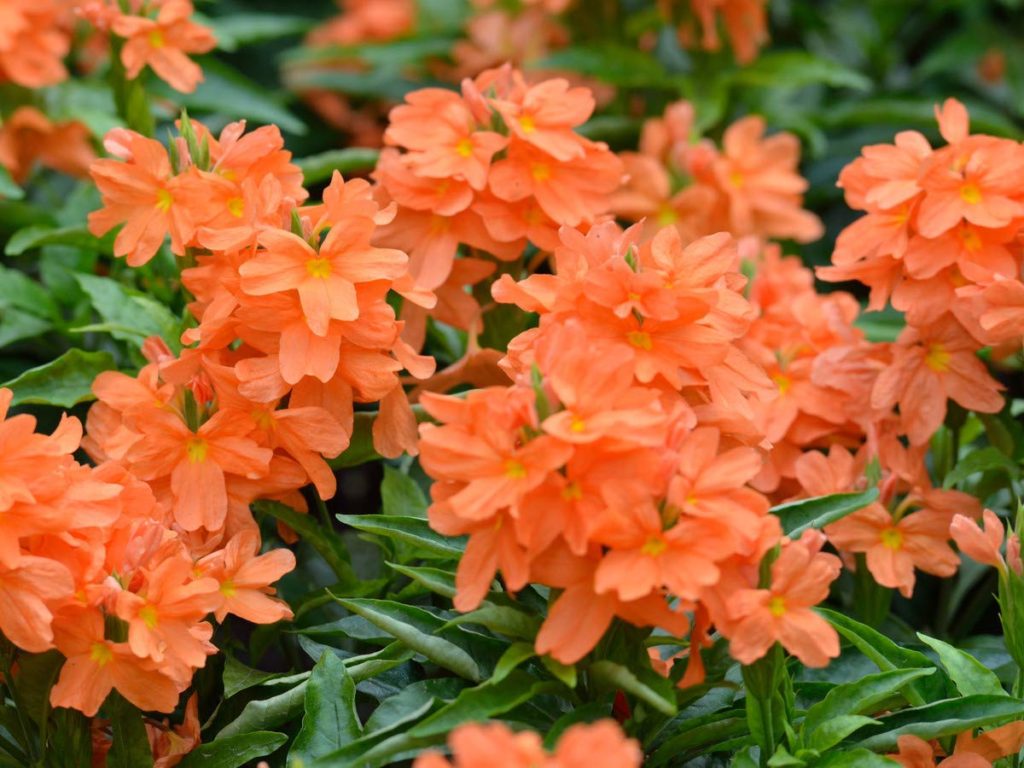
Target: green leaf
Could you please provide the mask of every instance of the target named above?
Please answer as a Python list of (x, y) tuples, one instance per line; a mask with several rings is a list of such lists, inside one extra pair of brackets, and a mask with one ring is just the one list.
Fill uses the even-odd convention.
[(18, 658), (18, 674), (14, 677), (12, 691), (15, 703), (20, 711), (25, 714), (38, 726), (47, 721), (50, 713), (49, 695), (52, 687), (56, 681), (64, 661), (63, 657), (56, 649), (44, 653), (28, 654), (20, 654)]
[(500, 657), (490, 678), (490, 682), (499, 682), (510, 675), (516, 668), (529, 659), (537, 655), (532, 643), (518, 642), (512, 644)]
[(43, 226), (30, 226), (16, 231), (7, 242), (4, 253), (9, 256), (19, 256), (30, 250), (47, 245), (64, 245), (112, 255), (112, 237), (98, 238), (90, 233), (86, 226), (58, 228)]
[(295, 161), (296, 165), (301, 169), (307, 186), (327, 181), (331, 178), (335, 170), (340, 171), (344, 177), (356, 172), (372, 171), (376, 166), (379, 155), (379, 150), (357, 147), (345, 148), (347, 149), (331, 150), (316, 155), (312, 155)]
[(661, 744), (650, 759), (645, 764), (645, 768), (658, 768), (665, 765), (676, 765), (675, 760), (706, 753), (711, 745), (719, 745), (741, 735), (749, 734), (747, 717), (743, 710), (730, 710), (696, 717), (684, 721), (679, 732)]
[(795, 540), (805, 531), (812, 528), (819, 529), (867, 506), (878, 498), (878, 488), (873, 488), (859, 493), (843, 493), (791, 502), (774, 507), (771, 512), (780, 518), (784, 533)]
[(748, 86), (773, 87), (796, 87), (820, 84), (863, 91), (871, 90), (871, 79), (839, 63), (805, 51), (767, 51), (750, 65), (737, 70), (731, 77), (734, 82)]
[(287, 736), (281, 733), (261, 731), (256, 731), (223, 738), (218, 738), (212, 742), (199, 745), (178, 764), (180, 768), (239, 768), (256, 759), (271, 754), (287, 742)]
[(423, 491), (413, 478), (385, 464), (383, 480), (381, 486), (382, 506), (383, 514), (393, 516), (409, 516), (425, 518), (428, 505), (428, 501)]
[(106, 323), (110, 333), (114, 338), (135, 344), (151, 336), (159, 336), (173, 347), (179, 346), (180, 322), (166, 306), (112, 279), (93, 275), (76, 274), (75, 278), (82, 289), (89, 297), (96, 312)]
[(808, 749), (824, 752), (842, 741), (855, 732), (865, 726), (880, 722), (873, 718), (861, 715), (848, 714), (835, 716), (821, 723), (814, 731), (806, 745)]
[(49, 331), (53, 326), (49, 321), (32, 314), (10, 307), (0, 307), (0, 347), (4, 347), (18, 341), (37, 337)]
[(280, 676), (276, 673), (266, 672), (251, 668), (238, 661), (232, 654), (225, 655), (224, 669), (222, 674), (223, 694), (225, 699), (229, 698), (244, 690), (274, 679)]
[(356, 585), (358, 578), (350, 562), (350, 555), (342, 538), (333, 530), (320, 525), (315, 518), (307, 514), (301, 514), (284, 503), (268, 500), (261, 500), (252, 505), (255, 511), (268, 514), (287, 525), (318, 552), (332, 569), (341, 585)]
[(79, 403), (94, 399), (91, 389), (94, 380), (100, 373), (116, 368), (114, 359), (108, 352), (88, 352), (78, 349), (72, 349), (51, 362), (24, 372), (17, 377), (1, 385), (14, 390), (13, 405), (42, 404), (69, 408)]
[(1024, 717), (1024, 702), (1005, 696), (992, 696), (974, 695), (934, 702), (922, 706), (903, 710), (881, 718), (878, 725), (867, 727), (859, 746), (876, 751), (895, 750), (898, 737), (907, 734), (913, 734), (927, 741), (948, 736), (953, 736), (971, 729), (999, 724)]
[(399, 573), (406, 576), (431, 591), (450, 599), (456, 595), (455, 579), (454, 572), (426, 566), (410, 566), (387, 562), (384, 564)]
[(565, 48), (531, 64), (532, 69), (572, 71), (593, 77), (615, 85), (635, 87), (651, 87), (671, 90), (678, 87), (678, 79), (667, 73), (653, 57), (633, 47), (609, 43), (597, 45), (576, 45)]
[(249, 701), (239, 715), (220, 730), (217, 735), (217, 741), (257, 731), (261, 731), (281, 725), (297, 717), (303, 711), (305, 700), (305, 691), (308, 684), (308, 679), (288, 690), (271, 698)]
[(171, 98), (175, 104), (191, 111), (207, 111), (233, 119), (246, 118), (262, 124), (275, 124), (285, 131), (297, 134), (306, 134), (307, 128), (299, 118), (282, 105), (281, 99), (266, 88), (254, 82), (221, 61), (210, 56), (203, 56), (198, 61), (203, 68), (204, 79), (193, 93), (180, 93), (160, 82), (153, 83), (152, 90), (159, 95)]
[(996, 447), (988, 446), (977, 450), (973, 451), (960, 460), (944, 479), (943, 487), (948, 489), (966, 480), (972, 475), (991, 470), (1005, 470), (1011, 478), (1018, 478), (1020, 471), (1019, 465)]
[(357, 714), (355, 700), (355, 683), (349, 675), (343, 662), (333, 653), (327, 652), (322, 655), (313, 670), (306, 688), (304, 717), (301, 728), (288, 754), (288, 765), (300, 768), (360, 737), (362, 733), (362, 727)]
[(458, 616), (449, 621), (447, 626), (456, 626), (462, 624), (477, 624), (485, 627), (493, 632), (501, 634), (514, 639), (533, 639), (539, 630), (541, 621), (539, 617), (527, 613), (517, 608), (484, 602), (480, 607), (473, 611)]
[(408, 734), (416, 738), (428, 737), (446, 733), (465, 722), (487, 719), (503, 714), (532, 699), (554, 685), (517, 670), (498, 682), (489, 680), (475, 687), (462, 691), (455, 700), (411, 729)]
[(944, 642), (917, 632), (917, 637), (937, 653), (941, 664), (962, 695), (982, 695), (1003, 696), (1008, 695), (1004, 690), (998, 677), (977, 659), (968, 653)]
[(209, 26), (217, 37), (217, 46), (219, 50), (230, 51), (236, 50), (241, 46), (305, 33), (313, 24), (311, 18), (274, 13), (240, 13), (236, 12), (214, 18), (202, 17), (198, 14), (194, 15), (195, 20)]
[(59, 315), (57, 306), (48, 292), (38, 283), (20, 271), (0, 266), (0, 308), (9, 307), (20, 309), (37, 317), (55, 318)]
[(672, 717), (677, 711), (673, 682), (658, 675), (651, 670), (641, 670), (639, 674), (620, 664), (611, 661), (603, 660), (591, 665), (588, 670), (591, 678), (594, 682), (609, 688), (620, 689), (643, 701), (658, 711)]
[(541, 663), (552, 675), (564, 685), (570, 689), (575, 689), (577, 685), (577, 670), (575, 665), (567, 665), (562, 663), (547, 655), (541, 657)]
[(463, 554), (465, 537), (446, 537), (432, 530), (426, 520), (416, 517), (388, 515), (347, 515), (341, 514), (336, 517), (342, 523), (358, 530), (387, 538), (400, 540), (415, 546), (417, 555), (425, 559), (457, 559)]
[(914, 680), (936, 673), (934, 668), (913, 668), (893, 670), (868, 675), (858, 680), (835, 686), (823, 700), (808, 708), (802, 727), (803, 744), (808, 748), (824, 751), (846, 736), (829, 743), (827, 735), (820, 735), (818, 730), (825, 729), (827, 734), (830, 722), (847, 716), (874, 713), (879, 705), (893, 697)]
[[(915, 650), (901, 647), (887, 637), (869, 627), (839, 613), (823, 608), (816, 609), (835, 627), (837, 631), (884, 672), (917, 668), (935, 669), (935, 666), (927, 656)], [(943, 684), (942, 680), (931, 678), (936, 683), (930, 687), (924, 685), (927, 681), (919, 678), (912, 681), (902, 690), (909, 703), (919, 706), (929, 699), (934, 699)]]
[(480, 682), (481, 676), (477, 663), (464, 649), (437, 634), (444, 628), (444, 621), (417, 607), (385, 600), (357, 599), (350, 600), (338, 599), (339, 604), (348, 610), (368, 620), (440, 666), (475, 682)]
[(24, 198), (24, 190), (15, 182), (6, 168), (0, 165), (0, 198), (12, 200), (19, 200)]
[(453, 701), (468, 684), (459, 678), (445, 677), (418, 681), (406, 687), (396, 695), (386, 698), (374, 711), (367, 720), (364, 731), (370, 733), (392, 729), (414, 718), (418, 719), (424, 715), (423, 705), (437, 701), (444, 702)]
[(112, 728), (112, 745), (107, 757), (107, 768), (140, 768), (153, 765), (153, 757), (141, 711), (115, 691), (108, 698), (104, 707), (110, 720)]

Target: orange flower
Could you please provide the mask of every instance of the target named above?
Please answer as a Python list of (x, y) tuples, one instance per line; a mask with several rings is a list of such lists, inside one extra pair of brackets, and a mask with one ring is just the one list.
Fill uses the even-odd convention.
[(194, 11), (191, 0), (166, 0), (160, 6), (155, 20), (141, 16), (121, 15), (113, 21), (111, 28), (114, 33), (125, 39), (121, 52), (121, 59), (129, 79), (137, 78), (143, 67), (148, 66), (160, 77), (178, 91), (191, 93), (203, 79), (201, 69), (185, 54), (206, 53), (215, 47), (216, 39), (210, 30), (189, 20)]
[(105, 207), (89, 214), (89, 229), (95, 236), (101, 236), (119, 224), (125, 223), (114, 242), (114, 255), (126, 257), (130, 266), (140, 266), (148, 262), (160, 247), (169, 232), (174, 253), (183, 254), (185, 246), (192, 238), (195, 230), (195, 212), (203, 201), (191, 199), (192, 188), (186, 175), (175, 176), (165, 149), (160, 143), (130, 131), (116, 129), (106, 136), (105, 147), (124, 160), (100, 159), (91, 164), (90, 172), (100, 192)]
[(924, 328), (907, 327), (901, 334), (893, 348), (893, 363), (877, 377), (871, 396), (871, 405), (876, 408), (887, 408), (898, 403), (903, 426), (912, 444), (922, 444), (929, 440), (945, 418), (947, 397), (968, 409), (986, 413), (998, 412), (1003, 407), (1002, 386), (990, 376), (976, 354), (977, 344), (952, 317), (947, 316), (932, 325)]
[(0, 629), (6, 638), (15, 645), (29, 652), (38, 653), (53, 647), (52, 609), (71, 598), (74, 588), (71, 574), (65, 566), (56, 561), (41, 557), (23, 556), (14, 567), (0, 566)]
[(842, 565), (836, 556), (819, 552), (825, 540), (819, 531), (808, 530), (799, 541), (784, 544), (780, 557), (771, 566), (771, 586), (767, 589), (739, 589), (729, 598), (728, 609), (736, 623), (729, 635), (731, 655), (743, 664), (749, 664), (765, 655), (772, 645), (778, 641), (808, 667), (822, 667), (839, 655), (839, 639), (834, 629), (811, 609), (827, 597), (829, 585), (839, 574)]
[(219, 622), (229, 613), (255, 623), (265, 624), (292, 618), (292, 612), (288, 604), (272, 597), (274, 590), (270, 585), (295, 568), (295, 558), (292, 552), (286, 549), (278, 549), (259, 555), (260, 542), (257, 530), (248, 529), (235, 535), (224, 549), (200, 561), (199, 570), (205, 575), (219, 582), (219, 590), (222, 601), (214, 612)]
[(19, 107), (0, 125), (0, 162), (8, 171), (14, 180), (20, 184), (25, 182), (37, 164), (77, 177), (86, 177), (96, 156), (91, 144), (88, 128), (82, 123), (75, 121), (53, 123), (40, 111), (32, 107)]
[(783, 133), (764, 138), (765, 122), (761, 117), (751, 116), (737, 121), (728, 128), (723, 137), (723, 154), (710, 165), (714, 182), (729, 200), (729, 230), (737, 235), (760, 234), (770, 237), (795, 239), (800, 242), (810, 242), (823, 236), (823, 225), (815, 215), (801, 209), (802, 195), (808, 183), (796, 173), (799, 157), (799, 142), (793, 134)]
[(983, 531), (974, 520), (961, 514), (954, 515), (949, 532), (961, 552), (980, 563), (992, 566), (1003, 572), (1006, 570), (1006, 563), (1001, 553), (1005, 532), (1004, 526), (996, 514), (989, 509), (985, 509), (983, 515), (985, 526)]
[(193, 563), (182, 544), (161, 551), (162, 558), (143, 566), (133, 580), (133, 590), (119, 593), (116, 599), (116, 614), (128, 624), (128, 644), (134, 654), (141, 658), (149, 658), (158, 663), (180, 664), (187, 668), (203, 667), (207, 656), (217, 651), (209, 642), (213, 628), (201, 620), (220, 603), (217, 593), (218, 585), (212, 578), (192, 579)]
[(725, 521), (740, 537), (746, 537), (761, 516), (767, 513), (768, 505), (763, 496), (743, 486), (759, 472), (763, 460), (755, 449), (743, 447), (736, 447), (719, 453), (720, 433), (716, 428), (700, 427), (686, 437), (679, 451), (677, 475), (672, 479), (668, 495), (669, 504), (686, 514), (694, 517)]
[(1003, 227), (1024, 214), (1018, 188), (1013, 182), (1024, 170), (1024, 149), (1015, 141), (984, 136), (968, 136), (968, 117), (966, 109), (957, 100), (949, 99), (936, 112), (942, 134), (950, 145), (931, 154), (922, 168), (919, 183), (925, 192), (917, 219), (920, 232), (926, 237), (937, 237), (964, 220), (982, 227), (996, 228)]
[[(935, 768), (935, 750), (931, 744), (916, 736), (907, 734), (900, 736), (897, 741), (898, 753), (887, 756), (905, 768)], [(992, 764), (989, 760), (977, 754), (967, 752), (955, 754), (942, 760), (937, 764), (943, 768), (991, 768)]]
[[(420, 427), (421, 443), (421, 461), (425, 470), (435, 478), (459, 483), (462, 488), (444, 500), (452, 513), (467, 520), (487, 520), (502, 508), (510, 507), (514, 510), (525, 494), (542, 483), (548, 473), (564, 465), (571, 454), (571, 449), (553, 437), (542, 435), (526, 442), (519, 438), (517, 426), (526, 427), (534, 418), (531, 401), (525, 398), (529, 393), (516, 393), (514, 400), (502, 387), (472, 391), (465, 399), (425, 393), (421, 401), (428, 413), (449, 423), (444, 426), (425, 424)], [(466, 414), (457, 416), (459, 423), (451, 423), (451, 417), (461, 410)]]
[(13, 82), (24, 87), (35, 89), (56, 84), (67, 78), (67, 72), (62, 61), (71, 48), (70, 24), (65, 24), (63, 3), (58, 0), (15, 0), (5, 4), (3, 24), (0, 30), (0, 80)]
[[(297, 291), (308, 326), (317, 336), (325, 336), (331, 319), (347, 321), (356, 319), (358, 312), (355, 284), (382, 279), (394, 279), (403, 273), (406, 261), (405, 254), (397, 250), (374, 248), (368, 245), (369, 230), (364, 233), (355, 227), (335, 226), (330, 232), (318, 251), (297, 235), (278, 230), (267, 230), (261, 233), (259, 239), (264, 249), (240, 268), (242, 290), (251, 295), (260, 296), (292, 290)], [(363, 220), (372, 230), (373, 220)]]
[(406, 95), (406, 104), (395, 107), (389, 115), (390, 124), (385, 133), (385, 140), (388, 144), (406, 147), (408, 151), (404, 157), (407, 164), (417, 175), (440, 179), (455, 178), (463, 180), (476, 190), (485, 189), (492, 156), (507, 145), (508, 139), (492, 131), (476, 129), (475, 120), (469, 108), (458, 94), (440, 88), (426, 88)]
[(952, 576), (959, 564), (959, 559), (949, 546), (949, 518), (941, 513), (925, 509), (904, 516), (896, 520), (881, 504), (875, 503), (827, 527), (826, 532), (831, 542), (839, 549), (850, 552), (865, 553), (868, 568), (879, 585), (899, 589), (904, 596), (910, 597), (915, 583), (915, 567), (925, 572), (944, 577)]
[(135, 428), (146, 437), (131, 448), (126, 458), (135, 473), (144, 480), (169, 479), (175, 518), (184, 529), (190, 531), (200, 528), (215, 531), (222, 527), (227, 510), (226, 474), (236, 474), (256, 479), (266, 473), (272, 451), (258, 446), (248, 435), (252, 426), (224, 411), (216, 414), (196, 430), (192, 430), (176, 415), (161, 411), (139, 413)]
[[(765, 8), (768, 0), (690, 0), (693, 12), (700, 22), (703, 33), (700, 45), (706, 50), (717, 51), (721, 45), (718, 35), (718, 13), (722, 13), (722, 19), (727, 30), (736, 60), (741, 64), (747, 64), (755, 59), (759, 48), (768, 40), (767, 23)], [(684, 28), (681, 32), (683, 37), (688, 37), (688, 30)]]
[(662, 520), (648, 490), (637, 484), (608, 484), (604, 490), (609, 506), (603, 521), (592, 534), (592, 539), (609, 547), (595, 573), (594, 588), (597, 593), (615, 591), (622, 600), (637, 600), (662, 587), (667, 587), (674, 595), (691, 600), (699, 597), (702, 588), (717, 583), (720, 574), (715, 562), (724, 559), (735, 551), (736, 545), (732, 531), (724, 522), (711, 519), (683, 518), (663, 529)]
[(116, 688), (121, 695), (144, 711), (170, 712), (177, 706), (179, 693), (187, 684), (179, 685), (160, 671), (154, 662), (134, 656), (127, 643), (105, 640), (103, 615), (95, 610), (77, 610), (62, 616), (55, 633), (57, 647), (66, 658), (58, 679), (50, 693), (50, 702), (55, 707), (71, 707), (79, 710), (88, 717), (94, 716), (111, 690)]
[(501, 768), (640, 768), (642, 753), (636, 741), (626, 738), (617, 724), (609, 719), (589, 724), (576, 724), (562, 734), (551, 756), (546, 753), (539, 735), (529, 731), (514, 733), (501, 723), (479, 724), (464, 724), (453, 730), (448, 739), (454, 762), (450, 762), (435, 751), (424, 752), (414, 761), (413, 768), (487, 768), (497, 765), (495, 759), (499, 754)]

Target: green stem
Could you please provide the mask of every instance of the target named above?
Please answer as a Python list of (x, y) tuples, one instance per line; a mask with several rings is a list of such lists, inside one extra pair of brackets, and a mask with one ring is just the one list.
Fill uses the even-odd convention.
[(746, 704), (747, 721), (752, 735), (760, 750), (760, 766), (764, 768), (782, 743), (790, 713), (787, 693), (791, 688), (785, 661), (785, 655), (780, 645), (775, 644), (763, 658), (749, 665), (744, 666), (742, 670), (743, 679), (747, 689)]
[(866, 625), (876, 628), (882, 624), (889, 614), (893, 593), (892, 589), (880, 586), (874, 579), (868, 568), (863, 554), (858, 554), (854, 583), (853, 609)]

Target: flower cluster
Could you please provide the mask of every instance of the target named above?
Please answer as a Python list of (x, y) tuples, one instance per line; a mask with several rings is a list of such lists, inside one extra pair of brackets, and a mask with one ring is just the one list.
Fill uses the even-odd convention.
[(879, 584), (911, 595), (915, 581), (915, 568), (940, 576), (952, 576), (960, 561), (949, 545), (948, 527), (955, 511), (977, 516), (981, 510), (976, 499), (965, 493), (933, 487), (922, 446), (905, 447), (900, 438), (903, 421), (890, 405), (869, 406), (872, 391), (893, 361), (894, 345), (869, 342), (854, 324), (860, 310), (852, 296), (841, 292), (820, 295), (814, 290), (812, 273), (793, 258), (781, 258), (777, 246), (768, 246), (750, 256), (753, 274), (749, 295), (758, 315), (742, 340), (744, 350), (764, 367), (775, 383), (778, 397), (754, 403), (756, 425), (770, 443), (763, 469), (752, 484), (779, 501), (866, 489), (868, 464), (874, 464), (879, 473), (880, 500), (826, 529), (831, 543), (845, 553), (865, 555), (867, 567)]
[(805, 243), (820, 238), (824, 230), (818, 217), (802, 208), (807, 182), (798, 173), (800, 146), (796, 136), (782, 131), (765, 138), (765, 121), (757, 116), (745, 116), (726, 129), (720, 149), (707, 139), (698, 140), (694, 133), (695, 111), (687, 101), (669, 105), (663, 118), (648, 120), (644, 125), (639, 151), (621, 154), (629, 178), (612, 197), (612, 210), (619, 216), (631, 221), (645, 220), (648, 232), (674, 224), (686, 240), (726, 230), (738, 237), (789, 238)]
[(924, 444), (944, 421), (947, 399), (976, 412), (993, 413), (1003, 408), (1002, 387), (987, 372), (975, 353), (983, 346), (1007, 340), (1020, 345), (1019, 321), (1013, 320), (1023, 288), (1018, 280), (1024, 255), (1016, 241), (1024, 220), (1024, 201), (1015, 180), (1024, 168), (1024, 147), (1014, 141), (969, 133), (967, 111), (952, 98), (937, 113), (946, 147), (933, 150), (921, 134), (909, 131), (899, 134), (894, 144), (865, 147), (860, 157), (844, 169), (839, 179), (851, 207), (867, 212), (839, 235), (832, 266), (818, 271), (825, 280), (857, 280), (871, 287), (870, 309), (881, 309), (890, 298), (895, 308), (905, 313), (907, 327), (891, 349), (891, 360), (870, 391), (873, 408), (899, 407), (902, 430), (914, 446)]
[(528, 241), (545, 251), (556, 247), (558, 226), (580, 227), (592, 223), (607, 210), (607, 196), (622, 180), (622, 164), (605, 144), (586, 139), (574, 131), (593, 113), (594, 99), (586, 88), (571, 88), (566, 80), (554, 79), (529, 86), (518, 71), (505, 66), (463, 82), (461, 93), (429, 88), (408, 94), (406, 103), (394, 109), (384, 139), (390, 147), (382, 153), (375, 175), (385, 199), (399, 205), (395, 220), (378, 232), (378, 242), (409, 252), (411, 274), (420, 288), (434, 289), (448, 279), (459, 243), (509, 261), (519, 257)]
[(335, 478), (323, 458), (337, 456), (350, 442), (354, 402), (382, 402), (373, 437), (380, 452), (392, 456), (415, 451), (416, 423), (397, 374), (404, 368), (422, 377), (433, 371), (433, 360), (417, 356), (400, 338), (402, 327), (387, 301), (388, 291), (406, 272), (406, 254), (370, 245), (375, 228), (393, 214), (378, 207), (365, 180), (345, 181), (337, 173), (317, 206), (296, 207), (308, 195), (275, 127), (244, 134), (242, 122), (228, 126), (216, 140), (197, 124), (184, 123), (170, 158), (160, 143), (123, 130), (108, 135), (106, 145), (124, 160), (98, 160), (92, 169), (106, 206), (90, 216), (90, 224), (98, 233), (125, 221), (114, 247), (134, 264), (146, 261), (170, 234), (172, 253), (195, 261), (181, 276), (195, 300), (188, 306), (198, 325), (184, 332), (182, 342), (193, 345), (177, 357), (160, 345), (150, 346), (151, 364), (135, 378), (115, 373), (100, 376), (94, 389), (99, 400), (89, 417), (90, 449), (96, 457), (120, 461), (152, 485), (182, 528), (212, 546), (253, 525), (248, 506), (255, 498), (279, 498), (312, 481), (323, 499), (335, 494)]
[(467, 724), (454, 729), (448, 739), (454, 762), (450, 762), (437, 752), (425, 752), (414, 761), (413, 768), (473, 768), (484, 765), (499, 765), (495, 760), (500, 759), (501, 768), (640, 768), (642, 756), (638, 743), (627, 738), (613, 721), (605, 720), (587, 725), (573, 725), (562, 734), (552, 755), (545, 751), (539, 735), (530, 731), (515, 733), (502, 724), (494, 723), (485, 725)]
[(54, 706), (74, 707), (93, 716), (113, 688), (144, 710), (170, 712), (177, 706), (179, 694), (189, 686), (193, 674), (214, 651), (209, 614), (222, 621), (229, 613), (262, 623), (292, 615), (287, 605), (271, 597), (269, 584), (294, 567), (294, 556), (285, 549), (258, 556), (258, 538), (251, 530), (232, 537), (221, 550), (193, 550), (189, 537), (147, 484), (113, 460), (90, 469), (74, 460), (82, 435), (80, 422), (66, 416), (52, 436), (35, 433), (35, 418), (24, 414), (5, 418), (13, 393), (0, 389), (0, 442), (4, 447), (0, 467), (0, 595), (5, 608), (0, 613), (0, 630), (15, 646), (35, 654), (55, 647), (67, 658), (49, 697)]
[[(691, 647), (698, 648), (711, 623), (733, 642), (734, 652), (749, 661), (762, 656), (777, 639), (807, 663), (820, 666), (839, 653), (836, 634), (808, 608), (822, 600), (839, 571), (838, 558), (821, 552), (821, 535), (784, 543), (769, 584), (759, 590), (758, 571), (763, 557), (780, 545), (781, 531), (765, 497), (745, 485), (760, 472), (762, 460), (757, 448), (752, 403), (771, 396), (772, 382), (738, 345), (754, 314), (741, 292), (743, 284), (735, 243), (726, 233), (703, 238), (684, 248), (676, 229), (666, 227), (652, 241), (638, 242), (640, 227), (624, 232), (610, 222), (583, 232), (563, 227), (553, 275), (535, 275), (517, 283), (505, 274), (493, 287), (494, 298), (540, 315), (540, 326), (513, 339), (504, 365), (516, 383), (472, 392), (464, 398), (424, 395), (423, 406), (442, 426), (421, 426), (421, 462), (434, 482), (430, 522), (441, 533), (470, 535), (457, 575), (456, 608), (469, 611), (484, 598), (498, 569), (510, 592), (534, 581), (562, 589), (537, 637), (537, 650), (569, 664), (593, 649), (614, 617), (684, 635), (690, 611), (696, 618)], [(701, 679), (699, 654), (693, 653), (687, 682)]]

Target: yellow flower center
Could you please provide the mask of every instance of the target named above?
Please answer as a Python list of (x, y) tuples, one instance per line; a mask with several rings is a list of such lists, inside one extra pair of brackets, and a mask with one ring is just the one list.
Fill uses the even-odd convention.
[(982, 241), (978, 234), (971, 227), (963, 227), (960, 231), (960, 237), (963, 247), (969, 252), (974, 253), (980, 250), (982, 246)]
[(472, 155), (473, 149), (473, 144), (469, 138), (463, 138), (456, 146), (456, 150), (457, 154), (464, 158), (468, 158)]
[(316, 279), (327, 279), (331, 274), (331, 263), (327, 258), (321, 257), (310, 259), (306, 262), (306, 268), (309, 275)]
[(968, 182), (961, 187), (960, 192), (961, 199), (966, 203), (970, 205), (975, 205), (981, 202), (982, 198), (981, 190), (972, 182)]
[(773, 381), (775, 382), (780, 395), (785, 396), (791, 388), (792, 382), (790, 378), (784, 374), (779, 373), (772, 376)]
[(230, 598), (234, 596), (237, 590), (232, 580), (229, 579), (223, 582), (220, 586), (219, 590), (223, 596)]
[(942, 344), (936, 343), (929, 346), (925, 356), (925, 362), (928, 368), (934, 372), (941, 373), (948, 371), (951, 359), (951, 355)]
[(244, 199), (241, 197), (233, 197), (227, 201), (227, 209), (232, 216), (236, 218), (241, 218), (244, 213)]
[(551, 177), (550, 167), (544, 163), (536, 163), (532, 165), (531, 171), (534, 180), (539, 182), (547, 180)]
[(642, 547), (641, 552), (645, 555), (651, 557), (659, 557), (667, 548), (667, 544), (663, 538), (653, 536), (648, 538)]
[(157, 197), (156, 208), (163, 213), (167, 213), (173, 203), (173, 198), (171, 194), (168, 190), (161, 188), (157, 193)]
[(159, 29), (152, 29), (148, 35), (148, 40), (150, 47), (158, 49), (164, 47), (165, 43), (164, 37), (162, 31)]
[(148, 629), (154, 629), (159, 623), (157, 611), (153, 605), (147, 605), (139, 610), (139, 617)]
[(187, 441), (186, 446), (186, 455), (190, 463), (200, 463), (206, 460), (208, 453), (208, 444), (205, 439), (196, 437)]
[(627, 334), (627, 339), (628, 343), (637, 348), (645, 351), (649, 351), (652, 349), (653, 345), (651, 337), (649, 333), (642, 331), (634, 331)]
[(572, 481), (564, 487), (561, 493), (563, 500), (570, 501), (577, 501), (581, 500), (583, 495), (581, 485), (576, 481)]
[(273, 428), (275, 422), (270, 411), (262, 409), (256, 409), (250, 414), (260, 429), (265, 430), (269, 430)]
[(109, 663), (113, 658), (113, 650), (104, 642), (96, 642), (91, 645), (89, 654), (90, 660), (99, 666), (102, 667)]
[(586, 422), (579, 416), (574, 414), (571, 420), (570, 429), (573, 433), (583, 433), (586, 429)]
[(903, 543), (903, 537), (901, 532), (897, 529), (893, 527), (882, 531), (880, 535), (880, 541), (884, 547), (893, 550), (901, 550)]
[(514, 459), (506, 460), (504, 467), (506, 476), (511, 479), (518, 480), (526, 478), (527, 474), (527, 471), (524, 465), (519, 461)]
[(679, 217), (677, 212), (668, 206), (661, 208), (657, 214), (657, 223), (661, 226), (668, 226), (677, 222)]
[(536, 125), (533, 116), (528, 114), (524, 114), (519, 119), (519, 124), (524, 133), (530, 134), (536, 130)]
[(784, 615), (787, 609), (785, 598), (776, 594), (770, 598), (767, 605), (768, 609), (772, 616), (778, 618)]
[(745, 176), (739, 171), (734, 170), (730, 172), (728, 178), (730, 183), (733, 187), (738, 189), (743, 187), (745, 183)]

